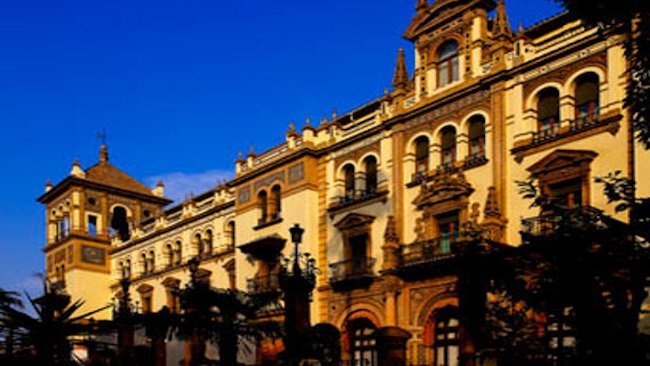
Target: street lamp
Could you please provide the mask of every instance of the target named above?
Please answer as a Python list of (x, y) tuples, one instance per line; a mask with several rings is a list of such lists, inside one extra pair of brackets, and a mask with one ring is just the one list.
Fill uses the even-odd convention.
[(302, 236), (304, 232), (304, 229), (300, 227), (301, 226), (297, 223), (289, 229), (292, 241), (295, 247), (294, 257), (293, 270), (295, 274), (300, 274), (299, 251), (299, 246), (302, 241)]

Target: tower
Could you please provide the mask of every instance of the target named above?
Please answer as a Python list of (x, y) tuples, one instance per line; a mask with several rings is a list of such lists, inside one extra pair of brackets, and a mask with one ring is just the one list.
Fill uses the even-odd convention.
[[(46, 278), (57, 291), (64, 291), (72, 297), (73, 301), (84, 300), (84, 311), (95, 310), (108, 305), (107, 301), (110, 297), (110, 287), (120, 277), (111, 276), (110, 255), (112, 247), (130, 239), (133, 234), (132, 230), (136, 223), (155, 215), (171, 201), (163, 196), (163, 190), (160, 184), (153, 190), (128, 175), (110, 163), (106, 145), (102, 145), (97, 163), (84, 171), (78, 161), (74, 162), (69, 176), (54, 186), (49, 181), (46, 185), (46, 192), (37, 200), (46, 206), (46, 243), (43, 249), (46, 259)], [(99, 318), (106, 318), (111, 314), (108, 310), (95, 315)]]

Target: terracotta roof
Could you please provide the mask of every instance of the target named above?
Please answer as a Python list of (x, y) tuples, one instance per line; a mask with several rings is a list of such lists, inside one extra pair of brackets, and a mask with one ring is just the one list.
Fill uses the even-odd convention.
[(91, 167), (86, 170), (86, 177), (83, 179), (93, 182), (112, 187), (147, 195), (152, 195), (151, 189), (139, 182), (108, 162), (106, 161), (100, 161), (99, 163)]

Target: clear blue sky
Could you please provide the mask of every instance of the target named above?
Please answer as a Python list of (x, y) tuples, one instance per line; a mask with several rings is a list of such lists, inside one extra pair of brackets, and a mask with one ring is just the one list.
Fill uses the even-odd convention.
[[(254, 144), (259, 152), (282, 141), (289, 121), (302, 123), (307, 114), (317, 121), (336, 107), (341, 113), (381, 95), (391, 80), (398, 47), (412, 48), (400, 37), (414, 14), (415, 0), (333, 0), (329, 1), (193, 0), (18, 0), (0, 2), (0, 254), (0, 287), (34, 290), (33, 273), (43, 269), (44, 212), (34, 199), (41, 194), (47, 178), (57, 182), (68, 174), (72, 160), (79, 158), (84, 168), (96, 162), (98, 148), (97, 131), (107, 129), (111, 161), (138, 179), (150, 184), (162, 176), (175, 197), (182, 196), (183, 186), (196, 191), (212, 186), (217, 177), (230, 174), (236, 154)], [(509, 0), (507, 6), (513, 28), (521, 22), (527, 26), (561, 10), (551, 0)]]

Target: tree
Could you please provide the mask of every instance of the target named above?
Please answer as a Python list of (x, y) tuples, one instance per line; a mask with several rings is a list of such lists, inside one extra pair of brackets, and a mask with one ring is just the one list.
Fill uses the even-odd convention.
[[(487, 319), (491, 345), (495, 355), (503, 363), (515, 365), (604, 365), (613, 364), (642, 365), (641, 347), (637, 329), (642, 302), (647, 295), (645, 289), (649, 260), (645, 240), (634, 225), (616, 220), (595, 209), (587, 207), (566, 207), (539, 193), (535, 181), (519, 182), (522, 196), (533, 200), (533, 207), (541, 210), (538, 217), (524, 221), (522, 233), (523, 245), (506, 253), (495, 266), (499, 269), (490, 273), (492, 284)], [(611, 176), (596, 181), (605, 184), (605, 191), (615, 200), (620, 197), (613, 193), (626, 191), (625, 184)], [(637, 201), (629, 201), (634, 207)]]
[(628, 63), (628, 82), (625, 104), (629, 109), (637, 140), (643, 144), (646, 149), (650, 149), (650, 2), (642, 0), (555, 0), (563, 5), (568, 11), (584, 21), (589, 25), (597, 25), (602, 30), (610, 32), (620, 32), (626, 37), (623, 44)]
[(7, 291), (0, 288), (0, 340), (2, 344), (0, 352), (0, 358), (9, 359), (7, 358), (13, 357), (15, 337), (14, 335), (15, 331), (12, 325), (7, 321), (5, 310), (12, 307), (18, 307), (22, 306), (22, 302), (19, 297), (18, 293), (11, 291)]
[(211, 363), (222, 365), (236, 365), (240, 348), (248, 349), (249, 342), (256, 342), (264, 338), (278, 338), (281, 333), (280, 324), (274, 321), (264, 321), (259, 319), (260, 313), (266, 310), (271, 310), (279, 307), (277, 294), (268, 293), (254, 294), (232, 289), (217, 289), (196, 278), (197, 268), (193, 270), (192, 279), (188, 285), (179, 292), (183, 313), (178, 315), (172, 325), (172, 334), (176, 335), (181, 339), (188, 341), (192, 351), (192, 365), (205, 364), (210, 361), (204, 359), (205, 343), (209, 341), (218, 345), (220, 361)]
[(76, 316), (75, 315), (83, 305), (83, 301), (72, 302), (70, 296), (55, 292), (46, 285), (44, 296), (34, 299), (26, 295), (34, 315), (13, 306), (3, 307), (2, 312), (5, 324), (13, 330), (15, 339), (15, 344), (19, 346), (22, 352), (21, 365), (58, 366), (76, 365), (80, 363), (72, 353), (73, 345), (81, 336), (89, 334), (93, 329), (93, 325), (87, 321), (92, 315), (105, 309), (100, 309)]

